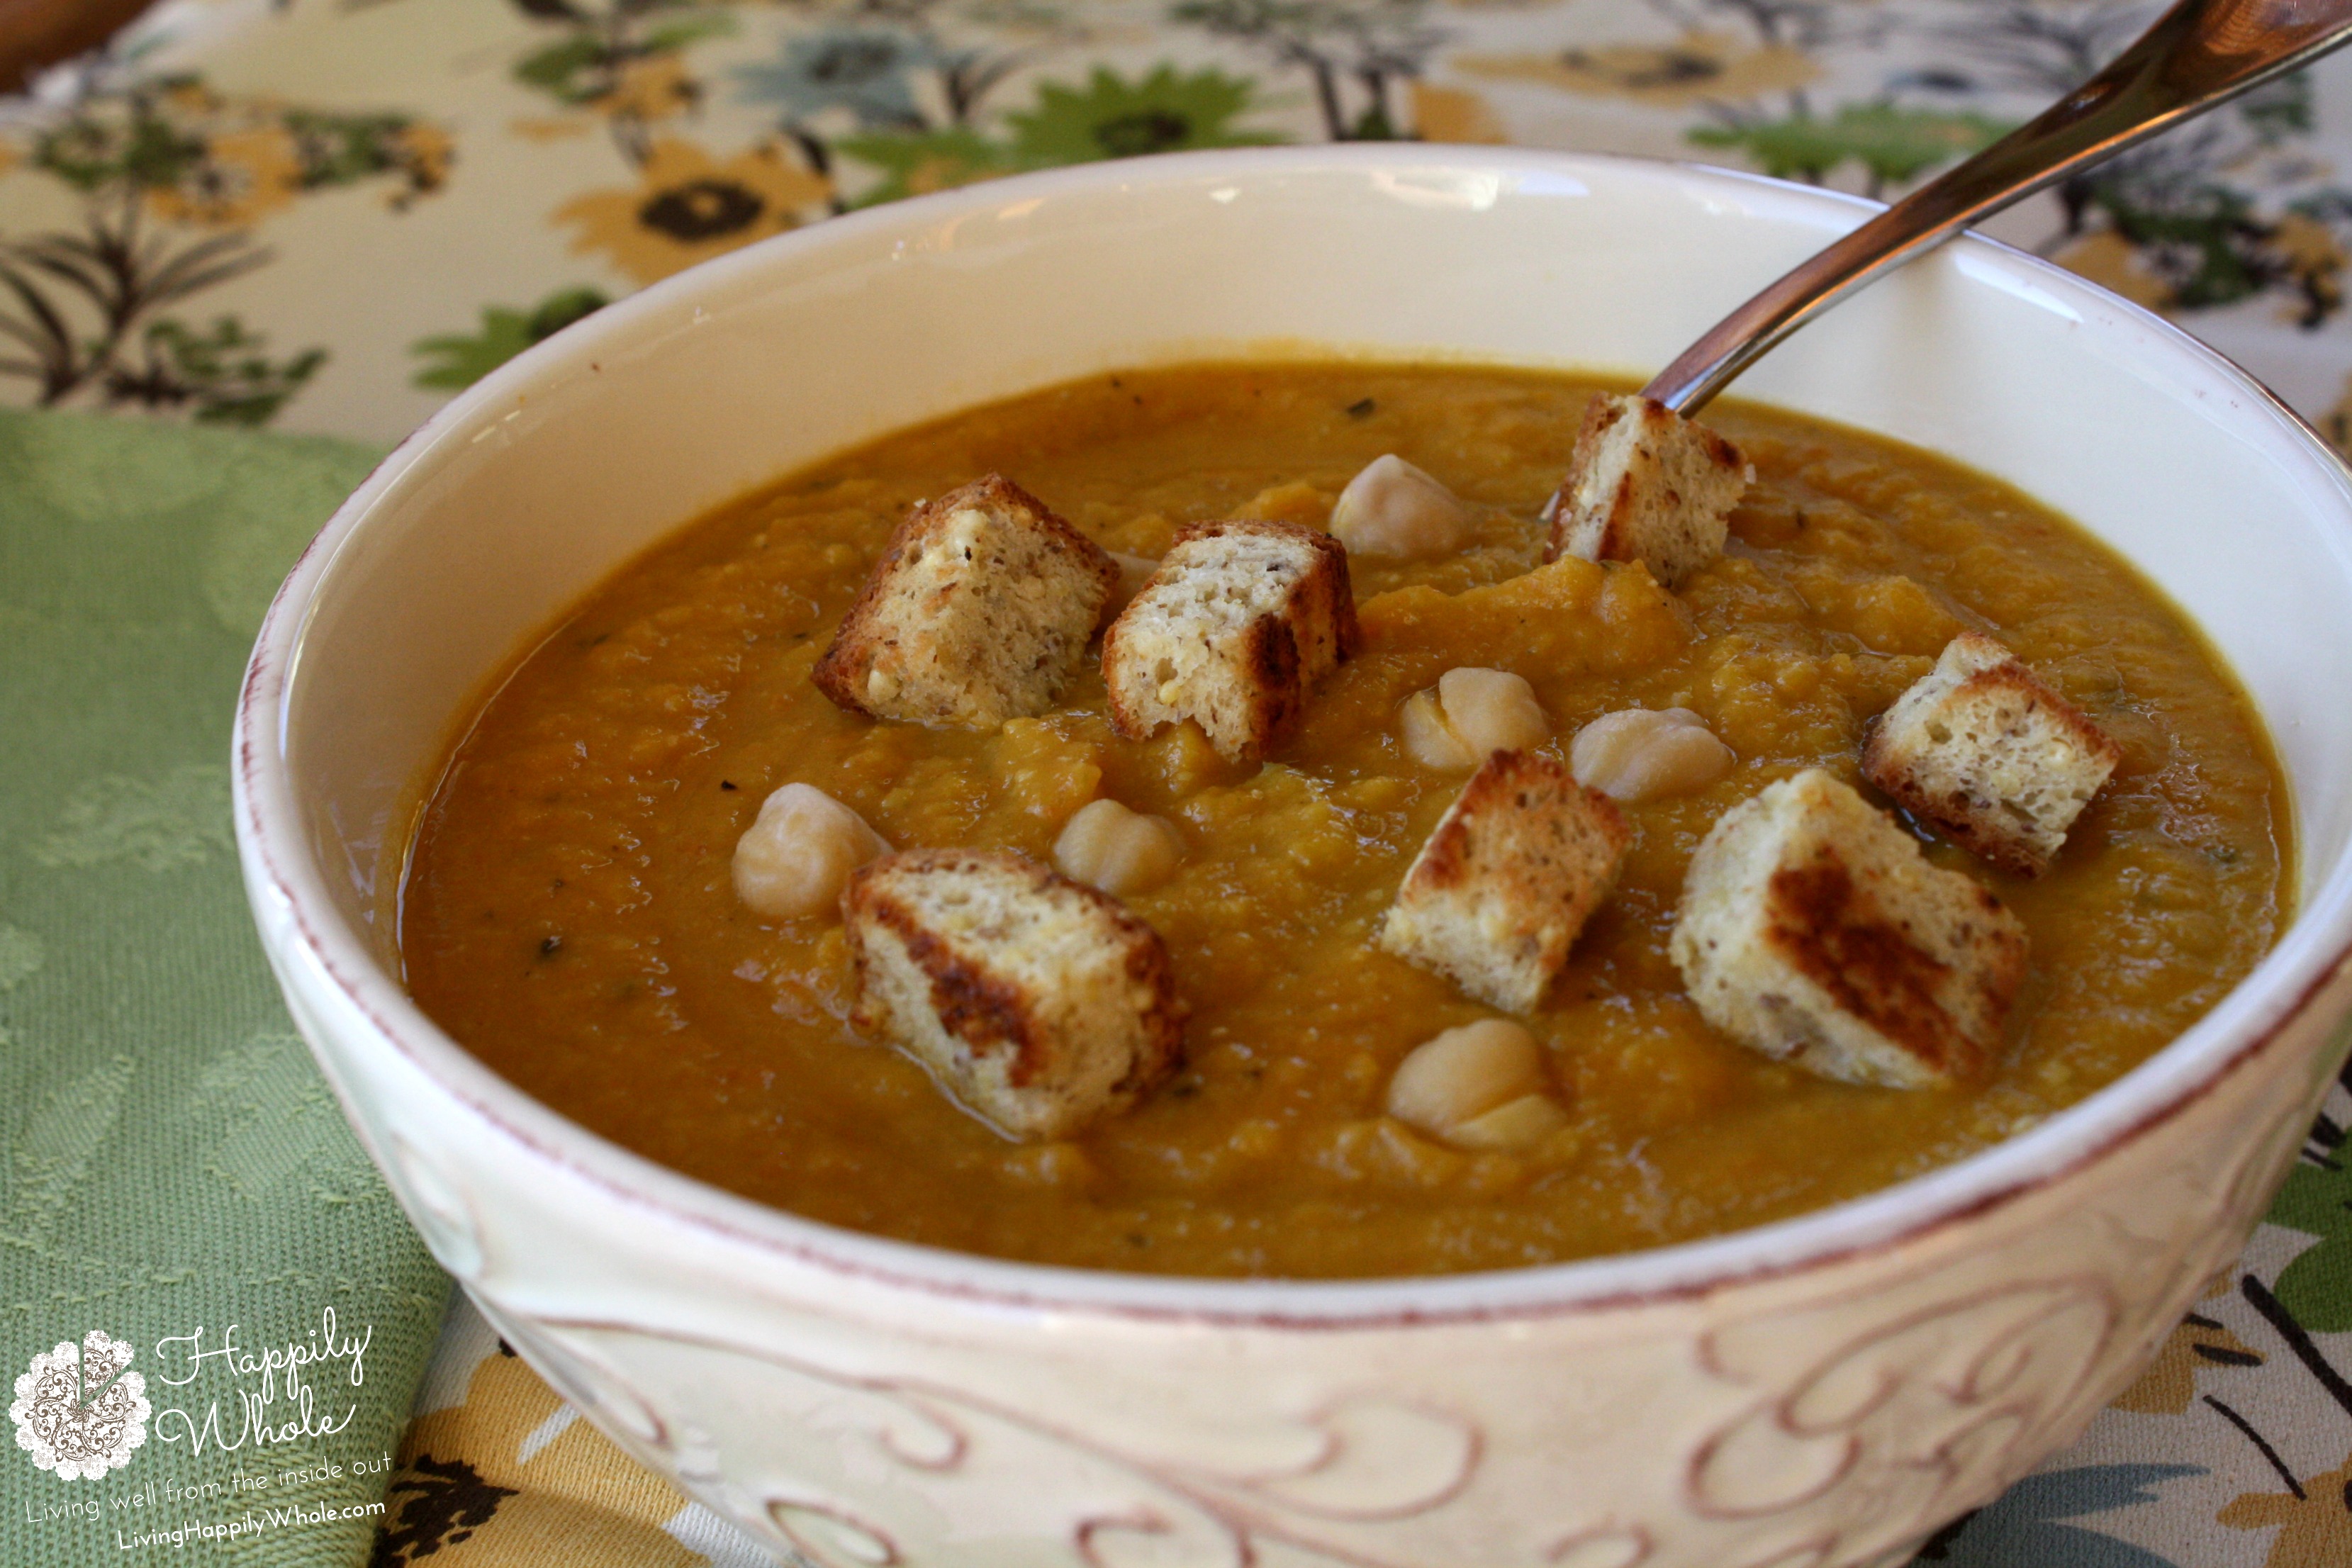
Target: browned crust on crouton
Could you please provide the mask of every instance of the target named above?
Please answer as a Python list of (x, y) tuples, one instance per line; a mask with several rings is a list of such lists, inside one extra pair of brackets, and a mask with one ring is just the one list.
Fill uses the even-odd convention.
[[(1510, 813), (1514, 827), (1522, 830), (1541, 822), (1558, 847), (1568, 849), (1574, 837), (1559, 819), (1532, 816), (1548, 797), (1579, 803), (1584, 821), (1600, 834), (1611, 853), (1622, 851), (1630, 833), (1621, 811), (1606, 795), (1578, 784), (1570, 768), (1551, 759), (1524, 751), (1496, 751), (1466, 784), (1443, 822), (1428, 839), (1409, 885), (1433, 890), (1465, 885), (1476, 868), (1472, 835), (1498, 810)], [(1515, 900), (1538, 895), (1538, 863), (1516, 857), (1485, 868), (1488, 880)]]
[[(1903, 923), (1885, 919), (1859, 889), (1853, 871), (1832, 846), (1819, 846), (1809, 864), (1784, 867), (1773, 872), (1768, 886), (1765, 941), (1801, 973), (1825, 990), (1842, 1009), (1896, 1044), (1937, 1077), (1958, 1083), (1978, 1080), (1989, 1066), (1991, 1042), (1971, 1037), (1938, 1000), (1953, 969), (1918, 947)], [(2025, 952), (1997, 898), (1971, 884), (1990, 942), (1975, 950), (1984, 961), (1969, 976), (1992, 1020), (2003, 1017), (2024, 974)]]
[(2023, 925), (1972, 877), (1929, 864), (1913, 836), (1847, 784), (1816, 768), (1771, 785), (1720, 817), (1693, 856), (1668, 951), (1705, 1018), (1741, 1044), (1827, 1078), (1908, 1090), (1979, 1080), (2001, 1046), (2004, 1020), (2026, 970), (2027, 939)]
[[(1129, 605), (1141, 604), (1171, 570), (1168, 563), (1187, 543), (1238, 535), (1274, 538), (1308, 545), (1317, 559), (1297, 581), (1281, 612), (1261, 616), (1247, 626), (1240, 651), (1241, 675), (1249, 690), (1247, 736), (1241, 746), (1226, 753), (1231, 761), (1253, 761), (1281, 742), (1302, 720), (1310, 690), (1302, 643), (1312, 639), (1317, 626), (1330, 626), (1334, 665), (1346, 661), (1361, 647), (1362, 634), (1355, 605), (1346, 549), (1338, 540), (1318, 530), (1275, 520), (1223, 520), (1191, 523), (1179, 529), (1157, 571)], [(1147, 739), (1159, 721), (1135, 708), (1127, 683), (1111, 677), (1124, 656), (1129, 627), (1124, 611), (1102, 635), (1102, 657), (1112, 729), (1126, 740)]]
[[(1656, 400), (1642, 397), (1622, 400), (1596, 395), (1587, 402), (1567, 474), (1544, 510), (1549, 525), (1542, 560), (1555, 563), (1565, 551), (1571, 518), (1572, 491), (1578, 476), (1596, 463), (1601, 442), (1631, 408), (1638, 410), (1647, 436), (1682, 424), (1701, 445), (1708, 460), (1724, 469), (1740, 468), (1746, 460), (1738, 447), (1710, 427), (1685, 420)], [(1636, 510), (1632, 473), (1621, 476), (1608, 503), (1595, 559), (1606, 561), (1630, 561), (1641, 558), (1631, 533)], [(1667, 505), (1679, 508), (1685, 498), (1670, 485), (1663, 491)]]
[(882, 1026), (866, 1008), (867, 960), (860, 923), (868, 920), (893, 931), (929, 982), (930, 1005), (943, 1029), (980, 1057), (1009, 1052), (1006, 1079), (1014, 1088), (1028, 1086), (1045, 1065), (1045, 1026), (1035, 994), (965, 962), (950, 941), (933, 933), (916, 909), (887, 890), (892, 876), (929, 871), (993, 871), (1023, 880), (1032, 890), (1076, 897), (1108, 919), (1121, 945), (1126, 975), (1153, 998), (1141, 1016), (1147, 1044), (1114, 1092), (1140, 1094), (1181, 1062), (1186, 1007), (1176, 992), (1172, 964), (1160, 933), (1115, 899), (1016, 853), (949, 849), (917, 849), (881, 857), (853, 872), (841, 899), (858, 1003), (853, 1010), (852, 1026), (870, 1034)]
[(902, 560), (956, 512), (968, 507), (1013, 513), (1048, 538), (1051, 549), (1066, 553), (1101, 582), (1106, 597), (1117, 588), (1120, 568), (1109, 552), (1080, 532), (1034, 496), (1000, 473), (992, 472), (919, 505), (898, 526), (812, 673), (813, 683), (835, 704), (850, 711), (872, 715), (865, 700), (866, 680), (872, 668), (877, 635), (874, 624), (880, 607), (893, 592), (893, 579)]
[[(1009, 1051), (1008, 1082), (1025, 1087), (1040, 1068), (1044, 1047), (1032, 996), (1026, 988), (1000, 981), (959, 958), (953, 944), (934, 935), (908, 905), (887, 895), (858, 888), (852, 882), (856, 920), (868, 920), (895, 932), (929, 980), (931, 1006), (945, 1030), (965, 1043), (977, 1057)], [(852, 924), (853, 967), (862, 994), (865, 987), (866, 955), (861, 935)], [(874, 1032), (882, 1022), (861, 1005), (853, 1020), (861, 1030)]]
[[(1591, 914), (1612, 888), (1630, 834), (1622, 816), (1605, 795), (1580, 785), (1568, 767), (1553, 759), (1521, 751), (1497, 751), (1474, 773), (1410, 868), (1378, 939), (1381, 947), (1445, 975), (1473, 995), (1507, 1011), (1527, 1012), (1536, 1007)], [(1507, 913), (1499, 931), (1491, 915), (1497, 909)]]
[[(2024, 879), (2037, 878), (2048, 870), (2054, 858), (2011, 821), (1999, 802), (1978, 799), (1965, 789), (1935, 790), (1922, 777), (1916, 760), (1889, 736), (1884, 712), (1865, 721), (1860, 760), (1864, 777), (1914, 815), (2003, 872)], [(1999, 659), (1966, 677), (1938, 699), (1943, 703), (2008, 700), (2022, 703), (2027, 713), (2044, 712), (2079, 749), (2085, 763), (2110, 773), (2124, 757), (2120, 746), (2083, 712), (2036, 675), (1997, 640), (1971, 631), (1956, 637), (1978, 659)]]

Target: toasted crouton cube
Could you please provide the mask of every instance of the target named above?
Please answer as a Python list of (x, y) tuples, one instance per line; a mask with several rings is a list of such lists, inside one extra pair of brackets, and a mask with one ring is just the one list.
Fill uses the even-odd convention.
[(1547, 510), (1550, 529), (1545, 560), (1573, 556), (1594, 561), (1642, 561), (1661, 584), (1672, 588), (1721, 554), (1729, 514), (1746, 488), (1748, 469), (1742, 453), (1721, 436), (1643, 396), (1603, 395), (1587, 405), (1567, 477)]
[(1151, 579), (1105, 634), (1102, 658), (1115, 730), (1129, 739), (1145, 739), (1165, 723), (1194, 720), (1221, 755), (1233, 761), (1255, 760), (1295, 725), (1316, 682), (1353, 652), (1360, 638), (1344, 548), (1326, 533), (1277, 521), (1232, 521), (1194, 524), (1181, 529)]
[(1490, 754), (1439, 822), (1405, 876), (1378, 937), (1380, 947), (1450, 979), (1467, 994), (1505, 1011), (1525, 1015), (1535, 1010), (1590, 916), (1612, 886), (1628, 837), (1625, 823), (1607, 797), (1580, 786), (1563, 764), (1526, 752), (1498, 751)]
[(929, 848), (885, 856), (855, 872), (841, 900), (857, 990), (853, 1024), (903, 1047), (966, 1107), (1015, 1140), (1063, 1138), (1097, 1116), (1130, 1104), (1168, 1075), (1181, 1059), (1183, 1011), (1161, 938), (1115, 900), (1013, 853)]
[(993, 473), (923, 504), (897, 530), (813, 674), (816, 686), (837, 704), (856, 712), (932, 727), (987, 728), (1048, 710), (1079, 665), (1105, 604), (1119, 581), (1119, 567), (1111, 556), (1015, 484)]
[(1972, 878), (1930, 866), (1908, 834), (1850, 787), (1821, 770), (1809, 770), (1770, 786), (1719, 818), (1691, 861), (1669, 952), (1706, 1021), (1747, 1046), (1829, 1079), (1902, 1089), (1951, 1086), (1980, 1078), (2000, 1046), (2003, 1022), (2026, 968), (2026, 937), (2019, 921)]
[(2117, 744), (1990, 637), (1965, 631), (1946, 646), (1936, 668), (1869, 725), (1862, 755), (1864, 775), (1916, 816), (2003, 870), (2030, 879), (2047, 869), (2077, 816), (2103, 786), (2122, 757)]

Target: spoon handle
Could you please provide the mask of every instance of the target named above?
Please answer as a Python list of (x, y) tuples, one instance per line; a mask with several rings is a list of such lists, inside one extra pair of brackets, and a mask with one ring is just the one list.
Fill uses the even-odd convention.
[(2352, 0), (2182, 0), (2106, 68), (2032, 121), (1953, 168), (1817, 253), (1744, 303), (1699, 338), (1643, 389), (1643, 394), (1686, 416), (1696, 412), (1761, 355), (1815, 316), (1975, 221), (2352, 39)]

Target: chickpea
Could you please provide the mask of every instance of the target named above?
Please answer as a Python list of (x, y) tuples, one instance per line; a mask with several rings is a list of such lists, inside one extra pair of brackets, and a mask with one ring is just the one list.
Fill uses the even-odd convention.
[(1533, 1092), (1518, 1097), (1450, 1129), (1444, 1136), (1454, 1146), (1478, 1151), (1501, 1151), (1533, 1147), (1569, 1123), (1567, 1113), (1545, 1093)]
[(1738, 759), (1732, 750), (1710, 731), (1697, 713), (1678, 708), (1656, 711), (1635, 709), (1607, 714), (1582, 728), (1571, 746), (1571, 768), (1579, 783), (1621, 802), (1637, 802), (1699, 790), (1721, 778)]
[(1332, 511), (1328, 531), (1353, 554), (1424, 560), (1452, 553), (1465, 542), (1471, 520), (1465, 507), (1434, 478), (1391, 453), (1374, 459), (1345, 486)]
[(1423, 765), (1441, 771), (1465, 771), (1477, 767), (1493, 751), (1524, 749), (1539, 744), (1551, 735), (1551, 724), (1528, 682), (1517, 675), (1499, 670), (1466, 667), (1446, 671), (1434, 689), (1419, 693), (1406, 702), (1402, 716), (1402, 733), (1408, 751)]
[(1173, 875), (1185, 855), (1185, 843), (1173, 826), (1163, 818), (1139, 814), (1113, 800), (1106, 798), (1091, 802), (1073, 815), (1055, 841), (1055, 862), (1064, 875), (1120, 899), (1150, 891)]
[(834, 909), (852, 871), (891, 848), (856, 811), (810, 785), (797, 783), (782, 786), (766, 797), (752, 826), (740, 837), (731, 864), (737, 896), (755, 912), (773, 918), (794, 918)]
[(1443, 1032), (1411, 1051), (1391, 1077), (1387, 1102), (1390, 1116), (1456, 1146), (1485, 1150), (1528, 1147), (1567, 1123), (1566, 1115), (1548, 1094), (1540, 1048), (1526, 1028), (1507, 1020), (1488, 1019)]

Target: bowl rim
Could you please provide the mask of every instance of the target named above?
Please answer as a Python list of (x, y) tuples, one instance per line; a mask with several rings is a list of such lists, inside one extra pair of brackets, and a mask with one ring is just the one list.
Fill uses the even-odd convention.
[[(490, 1069), (430, 1021), (333, 908), (288, 766), (288, 710), (320, 587), (344, 548), (398, 486), (538, 387), (621, 350), (642, 328), (673, 321), (679, 308), (786, 259), (941, 227), (1003, 205), (1288, 176), (1354, 179), (1370, 195), (1382, 172), (1528, 174), (1706, 187), (1824, 226), (1859, 224), (1883, 204), (1748, 173), (1675, 160), (1536, 149), (1355, 142), (1176, 153), (1047, 171), (891, 203), (786, 233), (703, 263), (610, 305), (521, 353), (444, 405), (394, 449), (332, 515), (290, 570), (266, 615), (240, 689), (233, 742), (236, 834), (261, 934), (289, 991), (303, 978), (363, 1017), (384, 1044), (521, 1152), (657, 1221), (856, 1280), (992, 1308), (1279, 1329), (1378, 1328), (1609, 1311), (1708, 1295), (1906, 1246), (2032, 1196), (2158, 1129), (2264, 1052), (2352, 959), (2352, 846), (2341, 853), (2255, 969), (2200, 1019), (2147, 1059), (2073, 1106), (1964, 1159), (1857, 1197), (1759, 1226), (1659, 1247), (1551, 1264), (1433, 1276), (1271, 1279), (1127, 1273), (1002, 1259), (850, 1230), (756, 1202), (655, 1163), (566, 1118)], [(2242, 396), (2249, 431), (2269, 423), (2327, 468), (2352, 520), (2352, 471), (2310, 425), (2249, 373), (2170, 323), (2037, 257), (1971, 233), (1950, 247), (2039, 292), (2147, 335), (2135, 355), (2172, 360)]]

